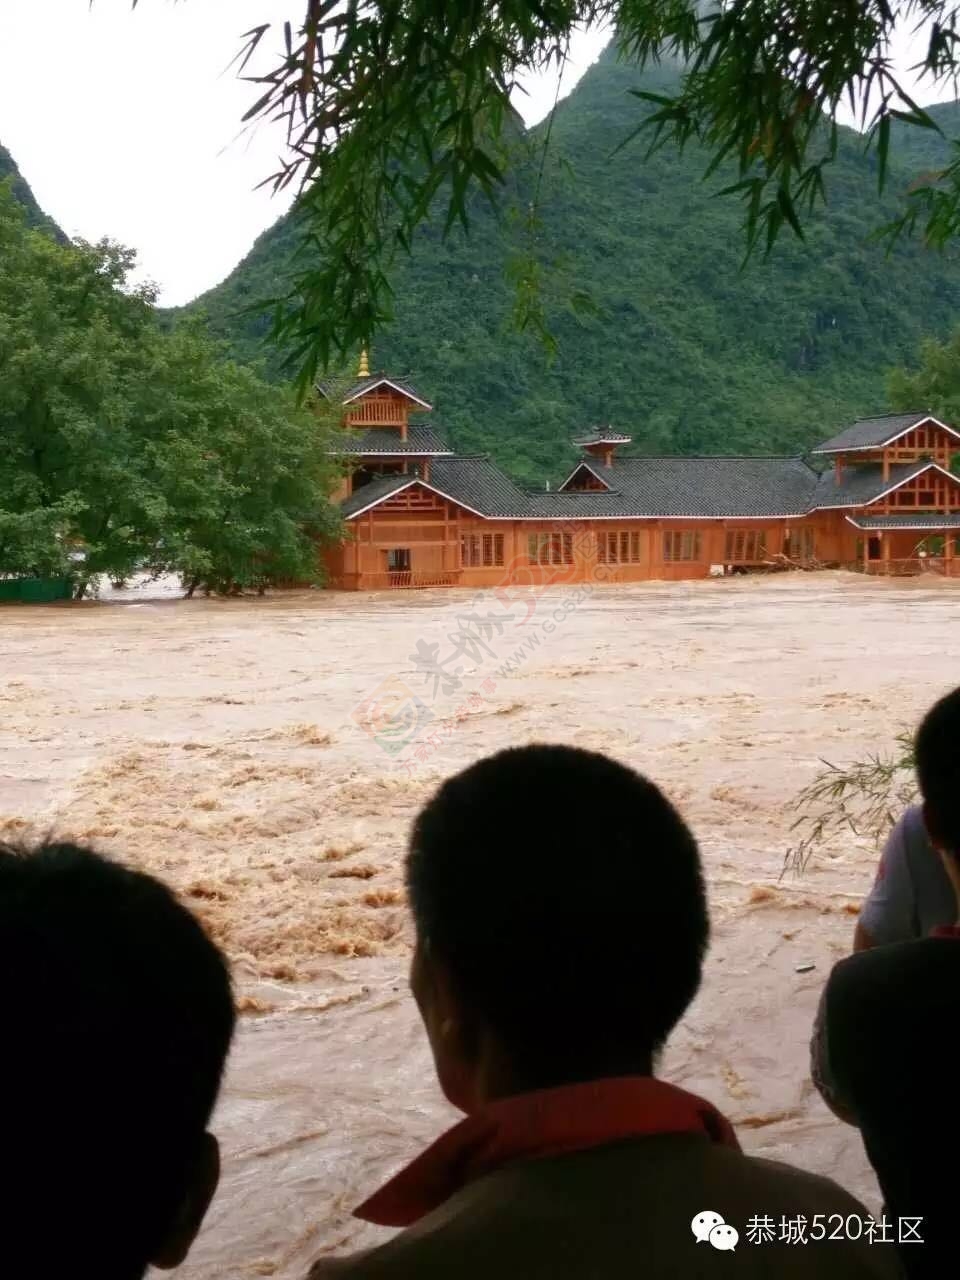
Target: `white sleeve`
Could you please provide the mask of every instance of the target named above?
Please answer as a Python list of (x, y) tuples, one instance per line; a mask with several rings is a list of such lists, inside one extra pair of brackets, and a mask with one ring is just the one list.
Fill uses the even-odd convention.
[(859, 921), (877, 944), (914, 940), (918, 935), (914, 887), (907, 858), (905, 826), (906, 820), (905, 814), (892, 829), (883, 850), (874, 884), (861, 909)]

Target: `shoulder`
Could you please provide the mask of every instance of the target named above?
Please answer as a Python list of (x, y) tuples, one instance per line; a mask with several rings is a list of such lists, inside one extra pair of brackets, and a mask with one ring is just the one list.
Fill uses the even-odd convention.
[(909, 852), (919, 848), (925, 850), (930, 846), (924, 821), (922, 807), (918, 805), (907, 808), (895, 825), (891, 834), (895, 833), (904, 849)]
[(745, 1158), (758, 1176), (773, 1193), (779, 1191), (786, 1194), (799, 1210), (810, 1211), (854, 1213), (867, 1217), (867, 1208), (854, 1196), (828, 1177), (763, 1157), (747, 1156)]
[(932, 937), (890, 944), (844, 958), (833, 969), (826, 986), (821, 1007), (833, 1064), (860, 1062), (865, 1072), (882, 1073), (877, 1057), (885, 1064), (919, 1052), (918, 1035), (925, 1040), (929, 1032), (952, 1024), (960, 978), (960, 939)]
[(926, 842), (926, 837), (921, 807), (912, 805), (905, 810), (890, 829), (883, 850), (882, 863), (887, 866), (896, 861), (905, 862), (909, 851)]
[(960, 965), (960, 940), (952, 937), (927, 937), (892, 943), (848, 956), (838, 962), (831, 972), (827, 985), (828, 992), (840, 995), (846, 991), (855, 992), (859, 1004), (870, 989), (884, 986), (892, 980), (895, 991), (917, 977), (933, 970), (954, 972)]
[(881, 1011), (889, 1014), (891, 991), (886, 987), (890, 974), (904, 975), (904, 965), (911, 970), (925, 966), (925, 939), (893, 942), (848, 956), (837, 962), (829, 975), (822, 998), (822, 1015), (828, 1022), (831, 1037), (839, 1020), (854, 1035), (873, 1004), (877, 1003)]

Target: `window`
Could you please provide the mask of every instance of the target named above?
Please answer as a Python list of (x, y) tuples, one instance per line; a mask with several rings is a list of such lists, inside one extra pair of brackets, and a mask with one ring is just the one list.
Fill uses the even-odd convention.
[(392, 549), (387, 552), (387, 566), (388, 572), (408, 572), (411, 568), (411, 554), (409, 549)]
[(639, 531), (604, 531), (597, 534), (597, 562), (610, 564), (625, 563), (639, 563), (642, 558), (642, 539)]
[(701, 536), (699, 531), (670, 531), (663, 534), (663, 560), (669, 562), (688, 562), (699, 561), (701, 557)]
[(935, 506), (935, 496), (933, 491), (929, 490), (921, 490), (918, 496), (918, 504), (922, 506)]
[(740, 563), (754, 563), (764, 560), (766, 556), (765, 533), (761, 530), (728, 530), (726, 534), (724, 559), (727, 564)]
[(573, 545), (572, 534), (567, 532), (532, 534), (528, 535), (528, 558), (530, 563), (544, 565), (571, 564), (573, 560)]
[(788, 557), (800, 560), (810, 560), (814, 558), (814, 530), (810, 528), (801, 528), (788, 531), (783, 543), (783, 552)]
[(597, 535), (597, 558), (600, 563), (618, 563), (618, 540), (615, 533), (604, 531)]
[(482, 539), (482, 553), (484, 566), (504, 566), (504, 536), (500, 534), (483, 534)]
[(463, 535), (461, 541), (461, 563), (463, 567), (485, 567), (504, 566), (504, 534), (471, 534)]

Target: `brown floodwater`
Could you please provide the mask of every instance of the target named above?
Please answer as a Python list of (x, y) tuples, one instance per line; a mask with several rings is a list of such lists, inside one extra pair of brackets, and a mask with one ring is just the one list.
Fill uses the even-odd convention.
[[(668, 1046), (662, 1074), (707, 1096), (730, 1115), (748, 1149), (831, 1174), (876, 1207), (877, 1193), (856, 1133), (833, 1121), (807, 1079), (807, 1043), (817, 997), (829, 967), (849, 946), (856, 907), (872, 876), (876, 851), (854, 837), (832, 844), (803, 879), (778, 880), (797, 793), (825, 758), (842, 763), (884, 746), (956, 679), (956, 587), (936, 580), (874, 581), (852, 575), (820, 573), (601, 588), (579, 600), (561, 587), (544, 594), (532, 613), (457, 591), (361, 596), (306, 591), (261, 601), (180, 601), (144, 590), (115, 594), (112, 602), (0, 611), (0, 832), (50, 828), (91, 841), (169, 880), (201, 915), (232, 958), (244, 1015), (216, 1122), (225, 1156), (223, 1184), (204, 1232), (178, 1279), (301, 1275), (311, 1258), (371, 1241), (378, 1233), (352, 1220), (351, 1208), (449, 1121), (405, 984), (410, 940), (400, 874), (405, 835), (417, 808), (443, 775), (498, 747), (535, 740), (562, 741), (609, 752), (654, 777), (681, 808), (702, 841), (715, 930), (703, 990)], [(410, 747), (395, 756), (353, 715), (379, 687), (425, 725)]]

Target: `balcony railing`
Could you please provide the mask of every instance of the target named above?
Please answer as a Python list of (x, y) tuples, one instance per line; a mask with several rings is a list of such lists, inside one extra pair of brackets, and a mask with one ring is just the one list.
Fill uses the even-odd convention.
[(417, 589), (439, 587), (450, 587), (458, 585), (461, 580), (461, 570), (413, 571), (408, 570), (374, 574), (361, 574), (359, 585), (364, 589), (380, 590), (385, 589)]
[(846, 566), (855, 571), (880, 576), (914, 576), (924, 574), (939, 576), (960, 576), (960, 557), (948, 558), (937, 556), (894, 558), (888, 560), (872, 559), (865, 562), (861, 559)]
[(365, 426), (380, 425), (403, 426), (407, 420), (407, 410), (403, 402), (390, 398), (369, 398), (349, 407), (345, 417), (349, 426)]

